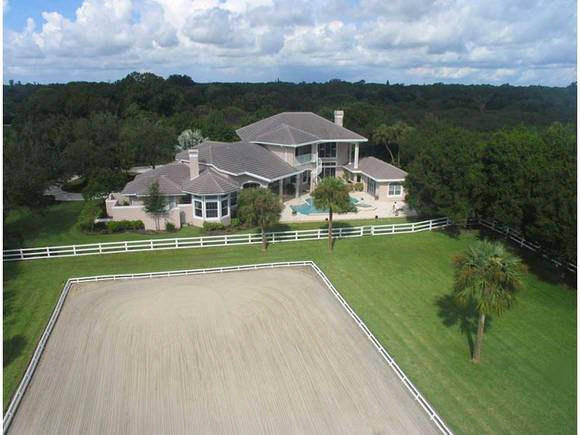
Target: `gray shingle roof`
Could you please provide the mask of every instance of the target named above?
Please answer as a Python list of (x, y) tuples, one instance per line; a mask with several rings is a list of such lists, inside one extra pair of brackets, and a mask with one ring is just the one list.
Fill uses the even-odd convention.
[(218, 169), (235, 175), (250, 174), (271, 181), (271, 180), (292, 175), (298, 172), (296, 169), (262, 146), (256, 144), (245, 142), (236, 142), (230, 143), (206, 141), (199, 145), (199, 160), (200, 164), (212, 165)]
[(194, 179), (185, 181), (183, 185), (183, 190), (189, 193), (200, 195), (209, 195), (229, 193), (240, 189), (240, 185), (236, 181), (229, 177), (218, 174), (211, 170), (207, 170)]
[(185, 150), (183, 150), (176, 154), (175, 159), (176, 161), (183, 160), (189, 161), (189, 150), (187, 149)]
[(401, 180), (405, 179), (407, 172), (388, 163), (374, 157), (364, 157), (359, 160), (359, 164), (357, 169), (354, 169), (354, 164), (345, 165), (345, 168), (351, 172), (356, 173), (362, 173), (376, 180)]
[(283, 112), (241, 128), (235, 131), (243, 141), (254, 142), (264, 141), (268, 138), (268, 143), (273, 143), (285, 145), (298, 145), (307, 142), (323, 141), (348, 140), (359, 142), (368, 140), (360, 135), (336, 124), (318, 115), (311, 112)]
[(167, 165), (161, 166), (136, 176), (134, 180), (128, 183), (123, 189), (122, 194), (127, 195), (134, 195), (143, 196), (147, 195), (149, 187), (156, 179), (159, 183), (160, 193), (167, 195), (183, 195), (181, 187), (184, 181), (189, 179), (189, 169), (188, 165), (180, 163), (172, 163)]

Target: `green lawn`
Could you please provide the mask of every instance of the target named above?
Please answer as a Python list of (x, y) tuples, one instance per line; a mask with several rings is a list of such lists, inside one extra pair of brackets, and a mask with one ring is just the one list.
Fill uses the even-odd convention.
[[(87, 243), (108, 242), (157, 238), (191, 237), (202, 235), (201, 228), (189, 226), (172, 233), (164, 232), (121, 233), (111, 234), (88, 234), (79, 230), (76, 225), (77, 218), (83, 206), (83, 202), (72, 201), (70, 202), (61, 202), (45, 208), (39, 209), (22, 208), (10, 210), (4, 221), (4, 249), (27, 247), (54, 246)], [(374, 225), (380, 224), (408, 222), (407, 218), (384, 218), (386, 219), (356, 220), (336, 222), (334, 227), (347, 226)], [(271, 229), (277, 231), (324, 228), (327, 225), (322, 218), (322, 222), (310, 222), (294, 224), (279, 224)], [(254, 229), (246, 229), (240, 232), (257, 231)]]
[(470, 313), (462, 313), (450, 305), (446, 296), (450, 294), (453, 282), (452, 258), (477, 237), (476, 232), (464, 233), (454, 238), (440, 232), (339, 240), (332, 256), (327, 253), (325, 241), (302, 242), (273, 245), (265, 254), (256, 246), (246, 246), (123, 254), (31, 261), (4, 265), (4, 407), (13, 392), (48, 318), (63, 284), (68, 277), (109, 273), (153, 271), (288, 260), (310, 259), (317, 262), (356, 311), (454, 431), (461, 433), (576, 433), (576, 292), (558, 282), (544, 264), (531, 259), (530, 270), (525, 279), (526, 288), (516, 306), (500, 319), (492, 318), (484, 340), (481, 365), (470, 363), (468, 337), (463, 330), (473, 321)]

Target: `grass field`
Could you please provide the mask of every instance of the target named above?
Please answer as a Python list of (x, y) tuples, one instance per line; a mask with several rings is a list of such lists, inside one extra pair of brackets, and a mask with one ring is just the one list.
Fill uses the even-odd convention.
[[(21, 208), (11, 210), (4, 220), (4, 249), (27, 247), (54, 246), (87, 243), (109, 242), (158, 238), (193, 237), (203, 235), (200, 227), (187, 226), (175, 232), (135, 232), (108, 234), (88, 234), (79, 230), (76, 225), (77, 218), (83, 206), (83, 202), (70, 201), (72, 202), (61, 202), (46, 208), (40, 209)], [(335, 227), (346, 226), (375, 225), (390, 223), (399, 223), (406, 222), (407, 218), (385, 218), (381, 219), (344, 221), (334, 223)], [(326, 224), (323, 217), (321, 222), (309, 222), (293, 224), (279, 224), (273, 227), (271, 231), (278, 231), (325, 228)], [(256, 231), (256, 229), (245, 229), (240, 232), (247, 232)]]
[(63, 284), (68, 277), (109, 273), (138, 272), (305, 259), (316, 261), (347, 300), (451, 427), (459, 433), (576, 433), (576, 293), (556, 280), (545, 264), (529, 258), (530, 271), (525, 279), (526, 290), (522, 294), (518, 304), (501, 319), (492, 318), (484, 340), (481, 365), (473, 365), (469, 359), (469, 337), (473, 323), (473, 315), (454, 308), (446, 296), (450, 294), (453, 282), (452, 258), (477, 237), (475, 232), (465, 233), (456, 238), (436, 232), (392, 236), (339, 240), (332, 256), (325, 250), (325, 241), (303, 242), (274, 245), (264, 254), (255, 246), (151, 252), (34, 261), (6, 264), (4, 270), (4, 406), (15, 388), (46, 322)]

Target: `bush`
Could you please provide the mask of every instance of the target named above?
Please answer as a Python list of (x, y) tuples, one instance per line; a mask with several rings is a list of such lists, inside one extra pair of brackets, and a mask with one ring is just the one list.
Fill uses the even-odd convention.
[(132, 220), (134, 221), (126, 220), (119, 221), (111, 221), (107, 223), (107, 231), (110, 233), (116, 233), (130, 231), (139, 231), (144, 230), (144, 223), (140, 220)]
[(93, 231), (95, 227), (95, 220), (99, 215), (101, 211), (100, 205), (98, 203), (91, 201), (86, 201), (77, 219), (77, 224), (78, 228), (82, 231)]
[(354, 190), (359, 192), (364, 190), (364, 184), (362, 182), (358, 182), (354, 184)]
[(171, 232), (175, 232), (176, 230), (176, 228), (174, 224), (170, 222), (166, 222), (166, 231)]
[(221, 231), (225, 231), (225, 227), (222, 223), (216, 222), (218, 223), (211, 222), (207, 222), (207, 221), (203, 223), (202, 232), (207, 233)]

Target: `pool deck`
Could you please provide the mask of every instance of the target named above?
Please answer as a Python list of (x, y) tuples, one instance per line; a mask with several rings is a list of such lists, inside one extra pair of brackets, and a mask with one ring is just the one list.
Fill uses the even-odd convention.
[[(354, 192), (349, 195), (363, 203), (371, 206), (367, 208), (357, 208), (358, 212), (354, 213), (334, 214), (333, 220), (347, 220), (366, 219), (398, 217), (413, 216), (415, 215), (414, 211), (406, 208), (398, 211), (398, 214), (395, 213), (395, 205), (398, 201), (378, 201), (366, 192)], [(285, 202), (280, 221), (284, 223), (307, 222), (324, 221), (328, 215), (327, 213), (306, 215), (299, 213), (293, 214), (292, 206), (303, 204), (306, 198), (310, 197), (309, 193)]]

